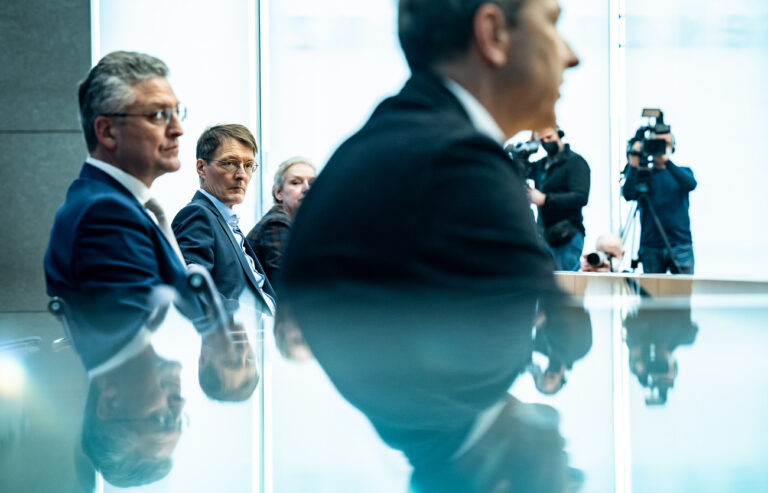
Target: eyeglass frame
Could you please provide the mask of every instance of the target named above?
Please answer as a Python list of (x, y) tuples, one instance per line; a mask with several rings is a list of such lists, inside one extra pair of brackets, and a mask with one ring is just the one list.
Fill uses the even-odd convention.
[(186, 119), (187, 113), (187, 108), (178, 103), (175, 107), (170, 107), (166, 106), (161, 109), (154, 112), (146, 113), (102, 113), (101, 116), (116, 117), (144, 117), (149, 119), (151, 123), (158, 125), (164, 124), (166, 126), (170, 124), (172, 115), (176, 115), (179, 121), (182, 122)]
[(161, 433), (178, 431), (181, 432), (189, 428), (190, 419), (188, 414), (184, 411), (177, 415), (170, 407), (165, 414), (154, 414), (145, 418), (133, 419), (118, 419), (108, 420), (112, 423), (149, 423), (152, 431)]
[[(255, 170), (259, 168), (259, 163), (254, 160), (242, 162), (235, 159), (220, 160), (207, 158), (200, 158), (209, 163), (213, 162), (218, 163), (221, 168), (226, 172), (231, 173), (236, 173), (241, 167), (247, 175), (252, 175)], [(245, 165), (252, 162), (252, 165), (250, 169), (245, 166)], [(230, 165), (234, 167), (228, 169)], [(237, 163), (236, 165), (233, 163)]]

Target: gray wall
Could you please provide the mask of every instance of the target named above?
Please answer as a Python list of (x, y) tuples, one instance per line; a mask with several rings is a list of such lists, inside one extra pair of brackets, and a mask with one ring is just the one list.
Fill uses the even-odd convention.
[(0, 12), (0, 107), (4, 110), (0, 116), (0, 194), (5, 205), (0, 210), (0, 311), (43, 311), (47, 302), (42, 262), (55, 212), (63, 200), (67, 188), (78, 172), (86, 153), (77, 115), (77, 84), (90, 69), (90, 3), (86, 0), (1, 0)]

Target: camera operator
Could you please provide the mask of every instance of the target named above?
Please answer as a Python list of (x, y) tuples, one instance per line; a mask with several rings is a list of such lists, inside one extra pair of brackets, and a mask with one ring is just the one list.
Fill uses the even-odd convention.
[(530, 164), (529, 177), (534, 180), (535, 187), (528, 190), (529, 201), (538, 206), (538, 222), (542, 226), (545, 240), (554, 258), (557, 270), (578, 271), (580, 267), (580, 258), (584, 243), (585, 229), (583, 223), (582, 209), (588, 202), (590, 183), (590, 169), (586, 161), (579, 155), (571, 150), (569, 145), (562, 142), (564, 132), (558, 128), (545, 128), (538, 135), (542, 146), (548, 154), (545, 158)]
[[(694, 274), (694, 259), (689, 212), (689, 193), (696, 188), (697, 182), (690, 168), (677, 166), (669, 158), (675, 147), (674, 136), (670, 133), (652, 134), (652, 138), (666, 140), (666, 153), (654, 156), (651, 170), (643, 169), (646, 163), (641, 163), (642, 142), (634, 138), (628, 155), (629, 165), (623, 189), (623, 195), (626, 200), (638, 200), (641, 193), (647, 193), (647, 199), (655, 211), (671, 245), (671, 252), (666, 248), (663, 237), (652, 216), (640, 200), (639, 204), (641, 215), (641, 237), (638, 255), (645, 273), (666, 273), (668, 269), (673, 273)], [(638, 175), (644, 172), (649, 172), (647, 192), (638, 191)], [(673, 257), (679, 267), (679, 273), (672, 259)]]

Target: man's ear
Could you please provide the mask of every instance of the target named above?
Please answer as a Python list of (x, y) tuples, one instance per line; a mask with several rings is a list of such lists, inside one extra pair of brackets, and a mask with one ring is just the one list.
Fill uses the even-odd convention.
[(281, 202), (283, 201), (283, 194), (279, 187), (275, 186), (273, 186), (273, 194), (274, 198), (275, 198)]
[(507, 55), (509, 48), (509, 44), (512, 40), (507, 25), (506, 17), (498, 5), (491, 3), (485, 3), (479, 7), (474, 16), (473, 26), (474, 40), (482, 59), (489, 65), (494, 68), (503, 67), (507, 62)]
[(114, 151), (117, 147), (117, 141), (116, 134), (118, 130), (111, 118), (104, 116), (98, 116), (94, 121), (94, 130), (98, 141), (101, 146), (110, 151)]
[(207, 164), (205, 160), (201, 159), (197, 159), (196, 164), (196, 169), (198, 174), (201, 179), (204, 179), (206, 175), (206, 170), (207, 172), (206, 166)]

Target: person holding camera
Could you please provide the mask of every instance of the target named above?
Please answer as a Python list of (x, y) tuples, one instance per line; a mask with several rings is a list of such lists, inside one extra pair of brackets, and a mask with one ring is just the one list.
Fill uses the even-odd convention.
[[(650, 169), (644, 168), (645, 163), (641, 163), (643, 144), (641, 140), (633, 139), (628, 154), (629, 165), (622, 191), (626, 201), (637, 200), (640, 208), (641, 218), (641, 235), (638, 256), (643, 266), (643, 273), (665, 273), (669, 270), (672, 274), (694, 274), (694, 259), (689, 212), (689, 193), (696, 188), (697, 182), (691, 169), (675, 165), (670, 158), (675, 148), (675, 141), (672, 133), (652, 134), (652, 139), (663, 139), (666, 143), (666, 153), (659, 155), (654, 155)], [(640, 199), (643, 194), (657, 216), (664, 231), (660, 231), (645, 203)], [(638, 180), (638, 176), (650, 173), (648, 177)], [(664, 234), (668, 237), (669, 248), (665, 245)], [(648, 186), (642, 186), (641, 181), (646, 181)]]
[(580, 269), (580, 258), (584, 244), (585, 229), (583, 223), (582, 209), (588, 202), (590, 183), (590, 169), (587, 163), (581, 156), (570, 149), (570, 144), (563, 144), (564, 131), (555, 127), (549, 127), (539, 132), (538, 136), (542, 146), (547, 153), (545, 158), (530, 164), (528, 177), (534, 180), (535, 187), (528, 190), (529, 201), (538, 206), (538, 222), (543, 228), (544, 238), (553, 256), (557, 270), (576, 271)]
[(595, 251), (588, 253), (584, 253), (581, 257), (581, 261), (580, 272), (616, 272), (624, 257), (624, 250), (621, 237), (612, 233), (602, 234), (597, 240), (595, 247)]

